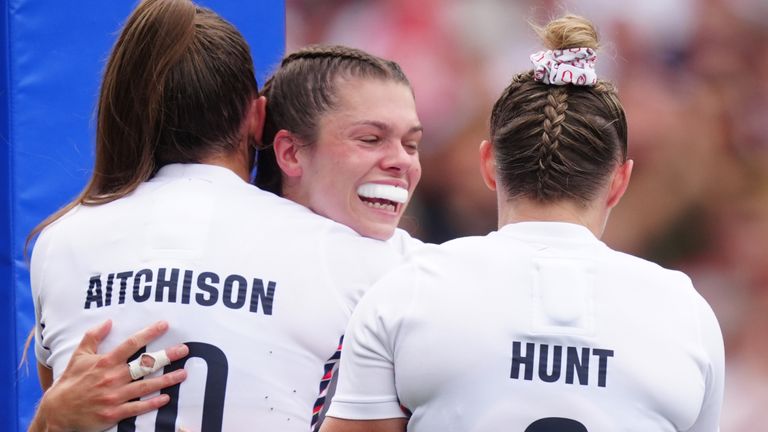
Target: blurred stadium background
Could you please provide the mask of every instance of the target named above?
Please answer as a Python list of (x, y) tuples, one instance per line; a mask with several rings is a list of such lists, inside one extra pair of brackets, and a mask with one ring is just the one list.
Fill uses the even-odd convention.
[(713, 307), (721, 323), (727, 350), (726, 398), (722, 431), (752, 431), (768, 421), (768, 294), (768, 0), (650, 0), (636, 3), (605, 0), (548, 1), (543, 0), (286, 0), (288, 51), (309, 43), (344, 43), (399, 61), (411, 79), (425, 132), (422, 154), (424, 175), (403, 226), (424, 241), (439, 242), (463, 235), (483, 234), (496, 227), (495, 196), (485, 188), (478, 173), (477, 147), (486, 134), (490, 108), (512, 74), (530, 67), (527, 56), (540, 44), (526, 22), (542, 22), (565, 11), (585, 15), (598, 25), (604, 45), (597, 64), (599, 76), (616, 81), (629, 119), (630, 153), (637, 166), (627, 195), (612, 216), (604, 240), (613, 247), (687, 272)]
[[(726, 399), (722, 424), (723, 432), (760, 430), (768, 419), (768, 275), (768, 0), (692, 0), (625, 2), (602, 0), (286, 0), (287, 51), (309, 43), (344, 43), (399, 61), (413, 83), (425, 132), (422, 154), (424, 175), (403, 226), (425, 241), (440, 242), (462, 235), (483, 234), (496, 227), (495, 196), (483, 186), (478, 170), (477, 147), (486, 136), (489, 109), (513, 73), (529, 68), (528, 56), (539, 43), (526, 21), (542, 22), (565, 11), (583, 14), (599, 25), (603, 43), (597, 73), (617, 82), (630, 122), (630, 155), (636, 162), (634, 177), (626, 197), (615, 211), (604, 238), (610, 246), (687, 272), (714, 308), (724, 332), (727, 356)], [(17, 238), (12, 249), (3, 237), (3, 279), (17, 285), (21, 297), (3, 299), (4, 320), (8, 345), (22, 341), (32, 321), (24, 270), (6, 270), (24, 267)], [(20, 385), (21, 423), (9, 422), (22, 430), (37, 392), (34, 371), (14, 370), (18, 356), (8, 352), (3, 361), (17, 373), (2, 374), (3, 389)], [(246, 19), (240, 4), (211, 0), (202, 2), (223, 13), (225, 4), (251, 43), (260, 44), (265, 26)], [(35, 185), (18, 183), (32, 191), (19, 194), (23, 213), (41, 217), (70, 199), (62, 193), (44, 209), (38, 208)], [(78, 90), (87, 101), (84, 115), (58, 110), (66, 122), (76, 115), (83, 125), (88, 122), (97, 80), (95, 73), (91, 84)], [(68, 176), (85, 179), (85, 170), (52, 160), (42, 172), (64, 168)], [(11, 6), (15, 15), (24, 15), (36, 2), (0, 2), (4, 8)], [(19, 238), (39, 221), (18, 217), (14, 231)], [(17, 156), (24, 164), (39, 165), (26, 148)], [(36, 80), (20, 80), (24, 95), (38, 88)], [(17, 411), (11, 398), (0, 407), (4, 417)], [(135, 1), (122, 1), (117, 17), (124, 17)], [(77, 141), (78, 151), (86, 154), (89, 143)], [(68, 87), (62, 97), (66, 101), (78, 88)], [(22, 317), (14, 324), (14, 307)], [(71, 12), (73, 7), (62, 4), (58, 7)], [(36, 178), (35, 170), (23, 177)], [(283, 20), (271, 20), (276, 28)], [(56, 83), (45, 75), (42, 81)], [(52, 171), (47, 175), (65, 178)]]

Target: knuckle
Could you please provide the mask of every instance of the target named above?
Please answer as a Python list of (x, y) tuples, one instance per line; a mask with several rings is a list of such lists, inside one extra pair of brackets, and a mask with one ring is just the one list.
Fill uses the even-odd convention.
[(99, 356), (94, 365), (97, 368), (106, 368), (112, 366), (113, 363), (109, 357), (105, 356)]
[(113, 382), (112, 378), (108, 376), (100, 377), (98, 381), (97, 387), (100, 388), (108, 388), (112, 386)]
[(95, 329), (88, 329), (84, 334), (81, 340), (81, 342), (88, 341), (93, 339), (97, 337)]
[(167, 375), (164, 375), (163, 378), (164, 382), (163, 383), (166, 387), (180, 383), (182, 380), (182, 375), (178, 374), (171, 374)]
[(106, 408), (97, 412), (96, 415), (100, 422), (109, 424), (111, 423), (115, 423), (120, 420), (118, 414), (117, 410), (113, 408)]
[(143, 346), (143, 342), (139, 336), (134, 334), (135, 335), (130, 336), (126, 341), (127, 344), (137, 350)]
[(118, 386), (121, 382), (121, 377), (117, 375), (113, 374), (107, 374), (102, 376), (100, 382), (101, 387), (109, 388)]
[(146, 395), (154, 391), (156, 391), (155, 390), (149, 381), (145, 380), (141, 381), (137, 383), (137, 388), (141, 395)]
[(99, 405), (106, 406), (99, 412), (104, 413), (111, 412), (113, 406), (118, 405), (119, 401), (116, 395), (110, 393), (108, 394), (103, 394), (96, 397), (96, 403)]
[(118, 405), (120, 401), (119, 400), (117, 396), (113, 394), (109, 395), (107, 395), (104, 399), (105, 404), (109, 405), (110, 406), (114, 406)]

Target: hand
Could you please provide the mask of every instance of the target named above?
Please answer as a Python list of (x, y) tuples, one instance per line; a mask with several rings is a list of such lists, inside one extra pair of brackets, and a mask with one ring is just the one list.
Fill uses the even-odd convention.
[[(167, 331), (169, 323), (160, 321), (133, 335), (108, 354), (97, 354), (98, 347), (112, 328), (109, 320), (87, 332), (74, 352), (64, 372), (44, 394), (29, 431), (99, 431), (111, 427), (121, 420), (155, 410), (169, 402), (169, 395), (162, 394), (145, 400), (131, 401), (181, 382), (186, 378), (186, 371), (182, 369), (158, 377), (132, 381), (127, 363), (130, 356)], [(185, 357), (189, 351), (187, 345), (178, 345), (165, 350), (171, 362)]]

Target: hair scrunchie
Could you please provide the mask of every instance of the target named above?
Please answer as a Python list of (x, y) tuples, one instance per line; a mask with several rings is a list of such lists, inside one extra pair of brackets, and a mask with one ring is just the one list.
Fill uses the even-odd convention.
[(572, 85), (594, 86), (597, 82), (597, 76), (595, 70), (596, 55), (594, 50), (590, 48), (571, 48), (569, 49), (540, 51), (531, 55), (530, 58), (534, 65), (534, 79), (545, 84), (561, 85), (574, 84)]

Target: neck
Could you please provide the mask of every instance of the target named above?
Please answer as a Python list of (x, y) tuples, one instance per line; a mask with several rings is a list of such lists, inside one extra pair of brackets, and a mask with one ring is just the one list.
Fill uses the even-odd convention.
[(594, 203), (590, 203), (586, 207), (572, 201), (564, 200), (548, 203), (543, 203), (524, 198), (517, 198), (509, 200), (499, 197), (498, 214), (499, 228), (512, 223), (530, 221), (563, 222), (578, 224), (587, 227), (598, 239), (602, 236), (608, 216), (607, 209), (602, 209)]
[(230, 170), (247, 182), (250, 181), (250, 170), (249, 168), (250, 164), (246, 157), (238, 153), (238, 154), (215, 155), (201, 160), (201, 163), (210, 165), (219, 166)]
[(309, 208), (314, 211), (314, 210), (310, 204), (307, 194), (299, 188), (298, 180), (297, 182), (293, 177), (283, 176), (282, 181), (281, 196)]

